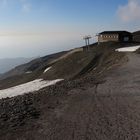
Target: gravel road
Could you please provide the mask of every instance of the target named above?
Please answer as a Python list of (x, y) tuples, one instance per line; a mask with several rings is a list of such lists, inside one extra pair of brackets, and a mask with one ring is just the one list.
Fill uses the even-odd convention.
[(50, 120), (50, 125), (51, 131), (48, 131), (48, 135), (46, 137), (53, 140), (113, 140), (136, 140), (140, 139), (140, 56), (132, 53), (128, 53), (127, 55), (129, 59), (128, 63), (127, 63), (120, 67), (112, 71), (106, 78), (106, 82), (89, 88), (85, 88), (84, 90), (74, 90), (69, 92), (69, 97), (66, 101), (65, 105), (55, 110), (55, 117), (51, 122)]

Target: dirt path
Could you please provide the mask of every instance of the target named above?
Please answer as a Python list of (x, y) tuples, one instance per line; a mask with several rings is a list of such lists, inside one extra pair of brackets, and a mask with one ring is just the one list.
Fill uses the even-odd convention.
[(45, 132), (47, 139), (58, 140), (126, 140), (124, 139), (131, 140), (136, 140), (140, 139), (140, 56), (133, 54), (128, 54), (129, 62), (123, 66), (122, 66), (116, 70), (112, 71), (106, 79), (105, 83), (97, 86), (99, 87), (95, 87), (77, 91), (77, 90), (69, 92), (69, 98), (62, 107), (56, 109), (53, 120), (49, 124), (50, 129)]

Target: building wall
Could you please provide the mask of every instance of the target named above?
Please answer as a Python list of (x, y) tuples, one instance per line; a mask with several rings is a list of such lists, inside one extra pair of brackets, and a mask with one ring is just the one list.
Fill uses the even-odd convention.
[(140, 42), (140, 35), (137, 35), (133, 36), (133, 41), (138, 42)]
[(104, 35), (99, 35), (98, 38), (99, 42), (105, 42), (110, 41), (114, 41), (118, 42), (119, 40), (119, 35), (117, 34), (102, 34)]

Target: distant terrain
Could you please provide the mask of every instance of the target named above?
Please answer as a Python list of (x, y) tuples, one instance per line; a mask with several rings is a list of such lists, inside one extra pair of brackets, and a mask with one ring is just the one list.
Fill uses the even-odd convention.
[(4, 73), (10, 70), (11, 69), (12, 69), (17, 66), (28, 62), (32, 60), (33, 59), (35, 58), (2, 58), (4, 59), (0, 59), (0, 74)]
[(27, 63), (25, 63), (21, 65), (19, 65), (12, 69), (6, 72), (0, 76), (1, 81), (2, 79), (6, 79), (7, 78), (6, 82), (7, 81), (12, 80), (16, 81), (20, 83), (19, 81), (23, 79), (26, 79), (25, 82), (29, 81), (34, 79), (40, 75), (40, 70), (41, 72), (43, 68), (44, 69), (48, 66), (50, 61), (52, 61), (65, 54), (67, 52), (61, 52), (59, 53), (54, 54), (50, 55), (49, 55), (42, 57), (34, 59), (31, 61)]

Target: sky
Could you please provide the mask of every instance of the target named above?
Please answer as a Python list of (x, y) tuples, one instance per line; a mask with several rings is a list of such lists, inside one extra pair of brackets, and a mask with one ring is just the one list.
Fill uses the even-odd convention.
[(82, 37), (86, 35), (90, 35), (93, 37), (91, 43), (96, 41), (96, 34), (105, 30), (127, 30), (132, 32), (140, 29), (140, 0), (0, 0), (0, 58), (26, 57), (36, 57), (45, 55), (56, 52), (70, 49), (84, 45)]

